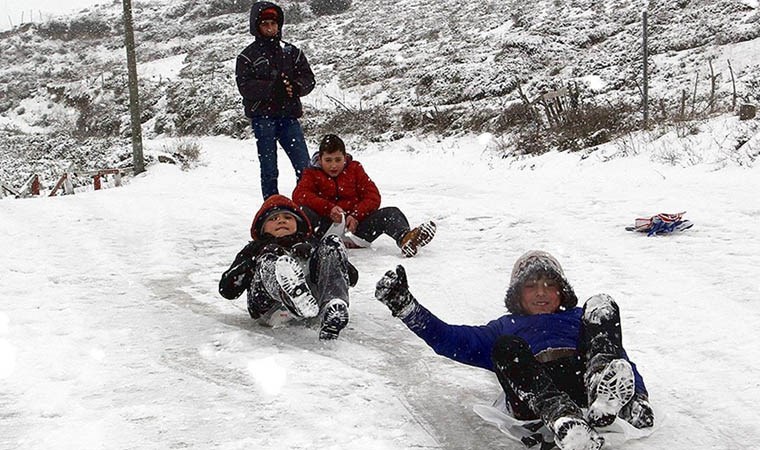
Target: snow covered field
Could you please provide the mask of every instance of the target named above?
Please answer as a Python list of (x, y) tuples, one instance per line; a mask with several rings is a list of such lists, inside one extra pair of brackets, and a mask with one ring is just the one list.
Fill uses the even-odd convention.
[[(664, 425), (645, 441), (630, 441), (625, 448), (682, 450), (755, 448), (760, 436), (756, 415), (760, 397), (758, 358), (760, 276), (760, 169), (708, 163), (679, 168), (651, 161), (656, 148), (637, 151), (638, 155), (601, 162), (614, 148), (588, 155), (555, 153), (519, 161), (489, 157), (487, 136), (455, 140), (406, 140), (352, 151), (380, 187), (384, 205), (398, 205), (414, 224), (431, 218), (438, 224), (438, 236), (414, 259), (404, 259), (389, 238), (381, 237), (371, 249), (350, 250), (350, 257), (362, 274), (351, 294), (351, 322), (336, 343), (319, 343), (316, 330), (300, 325), (278, 329), (263, 328), (250, 321), (242, 299), (227, 302), (216, 293), (219, 276), (247, 240), (250, 222), (261, 201), (254, 142), (212, 137), (201, 141), (203, 165), (186, 173), (171, 165), (154, 166), (122, 187), (64, 197), (0, 201), (0, 449), (411, 449), (520, 449), (473, 412), (472, 405), (491, 403), (500, 389), (493, 373), (458, 365), (434, 354), (372, 297), (376, 280), (399, 262), (406, 266), (413, 294), (445, 321), (479, 325), (506, 312), (502, 302), (513, 260), (528, 249), (544, 249), (557, 256), (580, 299), (606, 291), (621, 304), (625, 346), (642, 373)], [(623, 230), (638, 216), (685, 210), (695, 226), (682, 234), (651, 238)], [(282, 153), (280, 191), (289, 195), (295, 179)]]

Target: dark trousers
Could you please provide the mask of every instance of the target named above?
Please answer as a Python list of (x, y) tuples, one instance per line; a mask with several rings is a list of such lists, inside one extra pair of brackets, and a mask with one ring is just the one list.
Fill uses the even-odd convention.
[(607, 295), (594, 296), (585, 304), (576, 355), (542, 363), (537, 360), (526, 341), (516, 336), (506, 335), (499, 338), (493, 348), (492, 359), (497, 377), (506, 395), (507, 402), (514, 417), (523, 420), (542, 419), (545, 424), (551, 424), (561, 416), (582, 417), (581, 407), (587, 406), (587, 383), (591, 375), (602, 369), (610, 360), (621, 357), (623, 352), (618, 305)]
[(278, 118), (254, 117), (251, 121), (256, 143), (260, 167), (261, 189), (264, 200), (273, 194), (278, 194), (278, 182), (277, 143), (278, 141), (291, 162), (297, 179), (300, 179), (302, 172), (308, 165), (310, 160), (307, 147), (301, 126), (297, 119), (291, 118)]
[[(328, 236), (320, 241), (305, 264), (309, 268), (305, 274), (307, 283), (320, 308), (324, 306), (331, 300), (337, 298), (349, 303), (349, 287), (356, 284), (358, 277), (358, 273), (348, 259), (344, 246), (336, 236)], [(254, 275), (248, 290), (248, 310), (253, 318), (257, 319), (282, 303), (282, 293), (276, 280), (275, 273), (275, 265), (278, 258), (287, 253), (285, 249), (278, 246), (276, 251), (265, 253), (256, 257)]]
[[(409, 223), (405, 215), (396, 207), (384, 207), (373, 212), (358, 224), (355, 235), (369, 242), (376, 240), (380, 235), (385, 234), (391, 237), (398, 245), (404, 236), (410, 229)], [(303, 206), (301, 208), (307, 216), (315, 229), (315, 235), (322, 237), (332, 223), (331, 218), (319, 216), (315, 211), (307, 207)]]

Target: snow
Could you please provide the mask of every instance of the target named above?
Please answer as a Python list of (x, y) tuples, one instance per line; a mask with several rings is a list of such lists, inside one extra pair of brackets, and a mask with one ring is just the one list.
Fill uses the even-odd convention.
[(184, 65), (187, 54), (185, 53), (156, 60), (141, 64), (138, 68), (138, 75), (142, 78), (147, 78), (155, 81), (164, 79), (169, 80), (174, 80), (178, 77), (180, 72)]
[(88, 7), (109, 2), (105, 0), (68, 0), (59, 3), (48, 0), (2, 0), (0, 3), (0, 31), (9, 29), (11, 24), (18, 26), (22, 21), (22, 17), (24, 23), (31, 22), (40, 22), (48, 19), (52, 16), (66, 13), (70, 13)]
[[(373, 298), (375, 281), (398, 264), (406, 266), (412, 293), (439, 317), (453, 323), (482, 324), (504, 313), (503, 297), (514, 260), (528, 249), (545, 249), (558, 258), (581, 300), (604, 291), (621, 304), (625, 346), (645, 378), (652, 400), (665, 419), (664, 425), (646, 440), (628, 442), (629, 449), (753, 448), (760, 437), (754, 414), (760, 397), (755, 341), (759, 322), (757, 270), (760, 264), (759, 168), (736, 163), (720, 149), (717, 130), (737, 125), (728, 117), (696, 134), (704, 161), (686, 166), (666, 164), (644, 137), (632, 137), (628, 154), (610, 148), (591, 153), (550, 153), (537, 158), (502, 159), (492, 153), (491, 135), (436, 139), (418, 137), (350, 149), (380, 187), (384, 205), (401, 207), (414, 225), (431, 218), (438, 224), (438, 235), (415, 258), (405, 259), (389, 238), (381, 237), (371, 248), (348, 251), (361, 276), (351, 295), (351, 322), (336, 343), (318, 342), (317, 330), (301, 325), (269, 330), (251, 322), (242, 298), (231, 302), (216, 294), (218, 278), (247, 240), (250, 221), (261, 202), (254, 142), (203, 137), (202, 165), (188, 172), (160, 163), (118, 188), (81, 192), (73, 196), (0, 201), (0, 380), (3, 421), (0, 448), (141, 448), (304, 449), (521, 448), (473, 413), (474, 404), (489, 404), (501, 391), (493, 373), (460, 365), (437, 356)], [(623, 230), (638, 216), (685, 210), (695, 227), (679, 234), (652, 238)], [(290, 193), (295, 184), (291, 167), (281, 154), (280, 192)], [(167, 144), (162, 141), (147, 141), (147, 149)]]

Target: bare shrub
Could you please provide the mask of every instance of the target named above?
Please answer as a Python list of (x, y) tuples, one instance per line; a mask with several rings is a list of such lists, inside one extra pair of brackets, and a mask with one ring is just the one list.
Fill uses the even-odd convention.
[(563, 121), (555, 127), (549, 128), (542, 128), (534, 124), (524, 125), (518, 128), (517, 135), (517, 150), (519, 154), (541, 154), (551, 150), (564, 151), (577, 151), (602, 144), (616, 137), (630, 132), (636, 129), (638, 125), (634, 119), (635, 108), (627, 103), (597, 105), (591, 104), (584, 104), (575, 109), (566, 111)]
[(67, 37), (69, 39), (89, 39), (106, 37), (112, 34), (111, 23), (103, 18), (87, 16), (79, 16), (73, 18), (69, 23)]
[(328, 116), (321, 124), (318, 128), (321, 129), (319, 134), (329, 133), (342, 134), (381, 134), (390, 130), (393, 124), (389, 110), (384, 106), (375, 106), (367, 109), (359, 108), (361, 109), (342, 108)]
[(312, 0), (310, 4), (312, 13), (317, 16), (332, 15), (339, 14), (349, 9), (351, 5), (351, 0)]
[(424, 131), (442, 134), (447, 134), (452, 131), (452, 127), (455, 123), (457, 119), (461, 114), (461, 111), (452, 108), (450, 109), (439, 109), (435, 105), (433, 109), (429, 110), (422, 114), (421, 119), (421, 124)]
[(292, 25), (304, 22), (308, 17), (308, 13), (304, 7), (298, 3), (294, 3), (285, 9), (284, 15), (288, 23)]
[(210, 0), (207, 5), (206, 16), (211, 17), (222, 15), (245, 12), (250, 9), (250, 2), (246, 0)]
[(173, 144), (169, 146), (164, 145), (163, 148), (164, 152), (171, 155), (171, 159), (167, 158), (163, 159), (159, 158), (160, 161), (180, 164), (181, 170), (188, 170), (195, 167), (199, 164), (199, 159), (202, 148), (201, 144), (196, 139), (188, 138), (180, 138)]

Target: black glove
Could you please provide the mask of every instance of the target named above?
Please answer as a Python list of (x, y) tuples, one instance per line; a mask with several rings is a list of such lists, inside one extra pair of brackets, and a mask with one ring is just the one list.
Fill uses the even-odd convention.
[(621, 417), (635, 427), (640, 429), (652, 427), (654, 424), (654, 412), (645, 394), (639, 393), (637, 392), (629, 403), (624, 406), (620, 413)]
[(385, 273), (385, 275), (377, 282), (375, 294), (376, 299), (386, 305), (391, 311), (393, 316), (397, 317), (403, 312), (411, 310), (410, 305), (417, 304), (416, 300), (411, 294), (408, 289), (408, 284), (405, 270), (402, 265), (398, 265), (395, 271), (391, 270)]
[(307, 259), (312, 255), (314, 248), (310, 243), (306, 242), (302, 242), (296, 244), (291, 247), (291, 253), (295, 256), (302, 259)]

